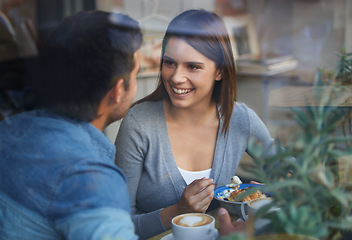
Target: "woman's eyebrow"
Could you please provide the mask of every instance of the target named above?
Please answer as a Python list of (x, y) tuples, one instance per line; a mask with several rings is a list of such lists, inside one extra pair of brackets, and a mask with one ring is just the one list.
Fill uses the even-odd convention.
[[(184, 62), (184, 64), (199, 65), (204, 65), (204, 63), (203, 62), (193, 61), (187, 61), (189, 62)], [(172, 59), (172, 58), (165, 55), (164, 55), (163, 59), (169, 60), (170, 61), (174, 61), (174, 59)]]
[(191, 61), (189, 62), (185, 62), (186, 64), (199, 65), (204, 65), (204, 63), (203, 62)]
[(165, 59), (173, 61), (173, 59), (165, 55), (164, 54), (163, 59)]

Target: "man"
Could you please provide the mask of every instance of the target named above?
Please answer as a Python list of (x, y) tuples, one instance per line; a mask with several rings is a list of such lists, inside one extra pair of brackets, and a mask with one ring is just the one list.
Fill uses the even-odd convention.
[(114, 165), (115, 147), (102, 132), (107, 125), (123, 117), (130, 105), (136, 93), (136, 78), (139, 67), (135, 53), (141, 45), (142, 36), (138, 23), (125, 15), (97, 12), (82, 12), (68, 18), (52, 32), (42, 53), (44, 72), (42, 80), (38, 86), (38, 93), (43, 104), (41, 109), (15, 115), (0, 122), (0, 239), (12, 240), (55, 239), (137, 239), (131, 219), (129, 200), (124, 176), (121, 170)]

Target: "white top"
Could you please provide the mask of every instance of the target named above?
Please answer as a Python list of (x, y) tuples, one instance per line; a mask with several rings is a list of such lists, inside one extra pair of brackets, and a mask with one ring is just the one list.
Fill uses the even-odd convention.
[(202, 177), (209, 178), (210, 176), (211, 168), (206, 170), (200, 171), (190, 171), (184, 170), (178, 167), (179, 170), (181, 174), (187, 185), (188, 185), (194, 181), (194, 180), (204, 178)]

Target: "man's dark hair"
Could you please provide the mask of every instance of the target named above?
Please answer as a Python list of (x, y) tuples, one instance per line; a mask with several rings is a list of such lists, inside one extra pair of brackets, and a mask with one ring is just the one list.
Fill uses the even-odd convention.
[(96, 118), (99, 103), (107, 93), (114, 85), (118, 79), (123, 78), (125, 90), (128, 90), (129, 80), (130, 74), (135, 66), (134, 54), (140, 47), (142, 40), (142, 34), (137, 22), (126, 15), (97, 11), (92, 12), (81, 12), (67, 18), (57, 27), (52, 32), (47, 39), (42, 50), (42, 61), (44, 68), (44, 76), (40, 82), (39, 91), (40, 101), (42, 105), (54, 111), (79, 121), (85, 121), (89, 122)]

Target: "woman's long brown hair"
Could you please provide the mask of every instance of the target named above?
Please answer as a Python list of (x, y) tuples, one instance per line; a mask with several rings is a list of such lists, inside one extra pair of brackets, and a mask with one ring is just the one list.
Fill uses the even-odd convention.
[[(175, 17), (170, 23), (165, 34), (162, 45), (162, 50), (160, 72), (162, 71), (163, 59), (165, 51), (165, 47), (171, 37), (175, 37), (182, 38), (196, 50), (216, 63), (217, 68), (221, 70), (222, 78), (220, 81), (216, 81), (213, 92), (213, 99), (220, 107), (220, 117), (223, 121), (223, 125), (222, 134), (225, 136), (228, 130), (231, 117), (236, 98), (236, 78), (235, 65), (229, 36), (223, 21), (217, 14), (203, 10), (188, 10)], [(169, 98), (162, 80), (160, 74), (156, 90), (147, 96), (135, 103), (136, 104), (147, 101), (158, 101), (164, 99)]]

